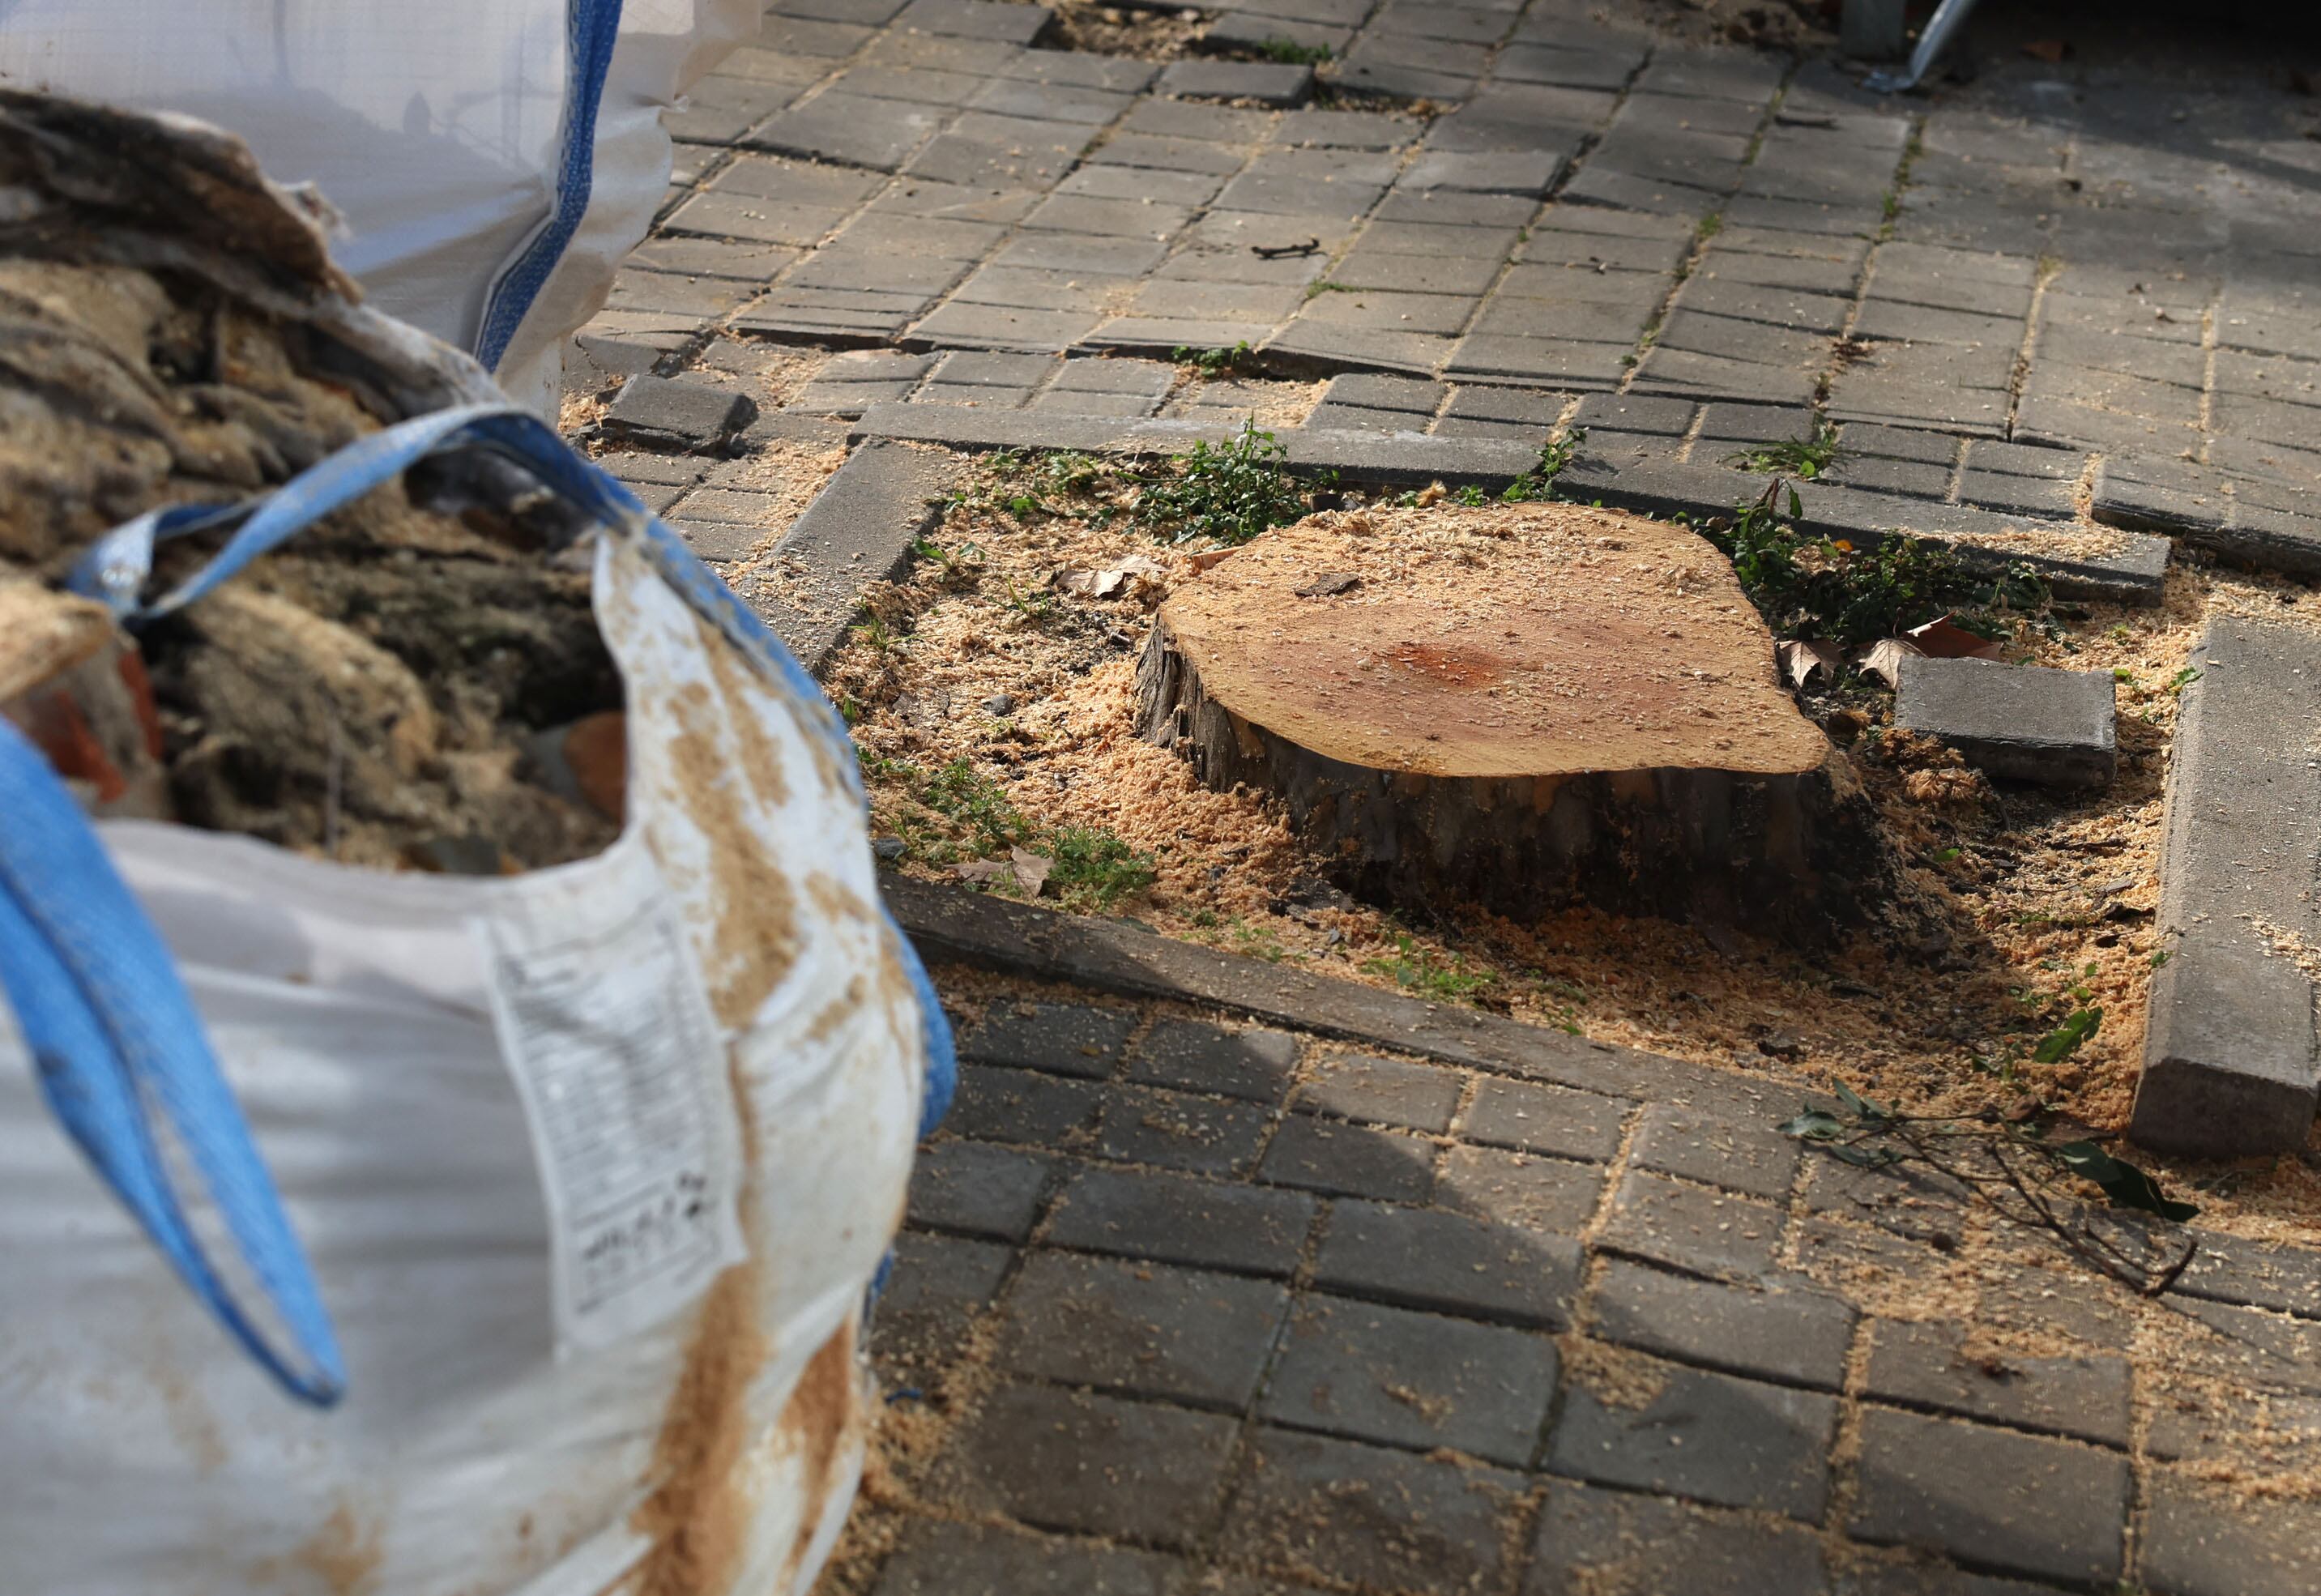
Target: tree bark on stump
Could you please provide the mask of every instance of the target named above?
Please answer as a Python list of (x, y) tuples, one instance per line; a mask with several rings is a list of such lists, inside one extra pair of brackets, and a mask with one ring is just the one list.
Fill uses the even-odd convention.
[(1369, 900), (1442, 911), (1466, 905), (1529, 919), (1579, 904), (1732, 927), (1811, 946), (1888, 915), (1897, 877), (1872, 806), (1836, 752), (1778, 686), (1771, 640), (1722, 558), (1688, 530), (1609, 512), (1561, 505), (1341, 513), (1270, 534), (1176, 589), (1158, 615), (1137, 675), (1137, 734), (1185, 754), (1206, 786), (1273, 793), (1346, 889)]

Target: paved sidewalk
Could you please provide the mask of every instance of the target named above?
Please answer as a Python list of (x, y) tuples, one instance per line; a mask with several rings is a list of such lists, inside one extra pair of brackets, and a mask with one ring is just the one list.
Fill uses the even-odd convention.
[[(2321, 470), (2321, 338), (2309, 324), (2321, 228), (2321, 145), (2302, 136), (2300, 103), (2259, 81), (2229, 92), (2018, 69), (1943, 104), (1870, 98), (1834, 68), (1737, 49), (1671, 45), (1570, 0), (1476, 6), (1266, 0), (1348, 40), (1321, 81), (1369, 108), (1254, 109), (1174, 96), (1202, 86), (1158, 62), (1042, 48), (1044, 10), (985, 0), (787, 0), (678, 118), (679, 174), (664, 222), (581, 342), (609, 371), (686, 359), (710, 333), (883, 351), (835, 360), (792, 404), (798, 413), (844, 415), (896, 398), (1105, 417), (1231, 409), (1232, 384), (1180, 385), (1160, 361), (1088, 360), (1248, 345), (1266, 370), (1350, 374), (1308, 425), (1542, 438), (1559, 419), (1584, 424), (1606, 457), (1713, 461), (1835, 422), (1847, 456), (1834, 480), (1880, 493), (2068, 522), (2089, 504), (2101, 520), (2180, 533), (2305, 531)], [(1431, 121), (1388, 95), (1429, 96)]]
[[(2214, 1237), (2167, 1296), (2147, 1302), (1930, 1177), (1850, 1169), (1771, 1132), (1801, 1092), (946, 890), (916, 886), (897, 900), (914, 935), (934, 953), (1075, 973), (1088, 985), (994, 990), (994, 978), (945, 966), (966, 1055), (960, 1106), (925, 1154), (873, 1345), (901, 1430), (854, 1529), (861, 1547), (825, 1591), (1285, 1595), (1300, 1591), (1752, 1596), (2021, 1596), (2049, 1590), (2289, 1596), (2321, 1581), (2321, 1508), (2266, 1498), (2266, 1482), (2307, 1478), (2321, 1428), (2321, 1256)], [(1136, 1001), (1117, 988), (1183, 993)]]

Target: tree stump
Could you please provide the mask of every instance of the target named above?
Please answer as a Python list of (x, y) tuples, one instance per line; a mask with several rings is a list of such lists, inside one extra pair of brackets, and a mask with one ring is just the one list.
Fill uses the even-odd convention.
[(1810, 945), (1881, 916), (1896, 877), (1871, 806), (1842, 758), (1779, 685), (1772, 639), (1723, 557), (1688, 529), (1619, 513), (1564, 505), (1438, 506), (1324, 514), (1267, 534), (1177, 587), (1160, 611), (1138, 672), (1138, 734), (1183, 752), (1211, 788), (1243, 786), (1279, 795), (1297, 832), (1332, 860), (1342, 885), (1370, 900), (1442, 910), (1467, 904), (1522, 918), (1579, 904), (1737, 927)]

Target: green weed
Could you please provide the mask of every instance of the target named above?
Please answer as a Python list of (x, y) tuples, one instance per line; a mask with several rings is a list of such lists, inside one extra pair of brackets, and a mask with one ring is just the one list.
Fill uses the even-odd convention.
[(915, 799), (928, 810), (965, 829), (980, 854), (996, 855), (1029, 840), (1032, 829), (997, 781), (977, 771), (969, 761), (960, 757), (943, 767), (914, 790)]
[(1251, 360), (1253, 351), (1249, 342), (1244, 339), (1230, 348), (1194, 349), (1189, 346), (1176, 346), (1170, 357), (1175, 363), (1196, 368), (1205, 375), (1212, 377), (1240, 369)]
[[(1219, 448), (1199, 441), (1188, 454), (1175, 457), (1176, 475), (1147, 482), (1134, 506), (1135, 523), (1140, 529), (1178, 543), (1206, 538), (1232, 546), (1244, 543), (1269, 529), (1296, 521), (1308, 512), (1305, 492), (1286, 469), (1287, 449), (1249, 420), (1231, 441)], [(1334, 472), (1317, 479), (1324, 487), (1334, 482)]]
[(1304, 45), (1281, 35), (1265, 39), (1257, 48), (1259, 52), (1268, 59), (1284, 64), (1301, 65), (1318, 65), (1333, 59), (1333, 51), (1327, 44)]
[(1158, 879), (1152, 856), (1134, 850), (1115, 834), (1102, 829), (1072, 827), (1055, 830), (1046, 840), (1053, 862), (1047, 883), (1063, 907), (1079, 912), (1108, 911), (1120, 898), (1148, 888)]
[(1452, 953), (1446, 959), (1419, 946), (1411, 935), (1397, 932), (1395, 935), (1397, 953), (1392, 956), (1370, 959), (1361, 966), (1365, 972), (1392, 978), (1397, 986), (1441, 1001), (1466, 1001), (1497, 979), (1488, 969), (1469, 969), (1462, 955)]
[(1836, 461), (1839, 453), (1834, 426), (1825, 421), (1819, 424), (1812, 438), (1770, 442), (1725, 456), (1724, 463), (1754, 472), (1784, 474), (1810, 481), (1824, 474)]
[(1794, 527), (1803, 512), (1795, 489), (1787, 492), (1787, 517), (1780, 514), (1783, 482), (1777, 478), (1761, 497), (1739, 506), (1733, 519), (1708, 522), (1698, 529), (1731, 561), (1744, 591), (1779, 637), (1822, 640), (1847, 649), (1861, 647), (1947, 614), (1961, 627), (1985, 636), (2004, 635), (2007, 616), (2043, 611), (2049, 597), (2045, 583), (2026, 567), (2016, 566), (1995, 572), (1968, 566), (1948, 549), (1902, 536), (1887, 537), (1867, 551), (1845, 540), (1806, 539)]
[(1506, 502), (1552, 501), (1556, 497), (1556, 479), (1570, 463), (1587, 437), (1586, 428), (1572, 427), (1552, 438), (1543, 447), (1538, 461), (1532, 469), (1512, 481), (1499, 497)]

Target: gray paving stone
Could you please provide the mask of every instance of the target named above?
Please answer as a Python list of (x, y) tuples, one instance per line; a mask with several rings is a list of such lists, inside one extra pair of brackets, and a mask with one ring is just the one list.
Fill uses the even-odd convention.
[(1570, 395), (1536, 389), (1465, 384), (1454, 388), (1443, 414), (1449, 420), (1507, 424), (1542, 429), (1552, 426), (1571, 400)]
[(1281, 1354), (1259, 1409), (1261, 1418), (1279, 1425), (1423, 1451), (1443, 1446), (1520, 1469), (1528, 1463), (1556, 1389), (1558, 1361), (1554, 1342), (1540, 1335), (1344, 1299), (1313, 1297), (1303, 1301), (1291, 1319)]
[(1295, 1268), (1317, 1204), (1305, 1193), (1199, 1180), (1180, 1175), (1094, 1167), (1076, 1172), (1057, 1199), (1046, 1237), (1057, 1246), (1244, 1273), (1285, 1277)]
[(1551, 84), (1568, 87), (1614, 89), (1624, 87), (1642, 59), (1640, 51), (1558, 48), (1552, 40), (1536, 42), (1523, 41), (1519, 32), (1518, 41), (1503, 47), (1494, 64), (1494, 76), (1507, 82)]
[(1467, 1081), (1465, 1075), (1440, 1065), (1358, 1055), (1324, 1059), (1292, 1099), (1291, 1107), (1298, 1111), (1399, 1128), (1435, 1133), (1447, 1132)]
[(1571, 1235), (1583, 1230), (1600, 1200), (1606, 1177), (1606, 1165), (1493, 1147), (1457, 1145), (1444, 1155), (1434, 1201), (1443, 1209), (1530, 1229)]
[(1042, 1075), (1030, 1071), (970, 1064), (961, 1066), (960, 1090), (945, 1126), (959, 1135), (1051, 1148), (1066, 1144), (1094, 1117), (1101, 1090), (1096, 1083)]
[(1846, 1528), (1859, 1539), (1925, 1547), (1978, 1564), (2035, 1576), (2091, 1584), (2116, 1580), (2122, 1571), (2122, 1540), (2131, 1498), (2130, 1471), (2125, 1457), (2071, 1442), (2035, 1437), (1916, 1414), (1872, 1409), (1861, 1415), (1858, 1493)]
[(919, 1518), (907, 1527), (902, 1545), (880, 1573), (874, 1596), (1169, 1596), (1182, 1571), (1182, 1563), (1157, 1553), (1107, 1546), (1084, 1546), (1020, 1535), (988, 1527)]
[(1484, 1077), (1460, 1123), (1458, 1133), (1465, 1140), (1570, 1159), (1606, 1161), (1617, 1154), (1624, 1121), (1631, 1106), (1625, 1100), (1547, 1084)]
[(1270, 1123), (1270, 1110), (1259, 1106), (1148, 1087), (1121, 1086), (1111, 1089), (1101, 1109), (1095, 1146), (1104, 1157), (1214, 1175), (1242, 1174), (1255, 1162)]
[(938, 456), (897, 447), (860, 448), (844, 462), (776, 547), (778, 553), (803, 571), (781, 601), (761, 604), (761, 611), (807, 669), (816, 669), (833, 649), (860, 610), (862, 589), (870, 582), (891, 579), (907, 565), (912, 547), (930, 524), (951, 479), (951, 468)]
[(747, 137), (751, 146), (852, 166), (894, 171), (944, 122), (946, 111), (831, 91), (775, 114)]
[(1240, 1427), (1233, 1417), (1036, 1386), (1012, 1385), (992, 1394), (959, 1439), (954, 1466), (960, 1499), (973, 1510), (1002, 1512), (1034, 1527), (1176, 1549), (1188, 1548), (1201, 1533), (1223, 1493), (1226, 1464)]
[(704, 278), (720, 278), (753, 284), (769, 282), (800, 257), (796, 250), (777, 245), (679, 236), (658, 236), (646, 240), (631, 256), (634, 263), (657, 272), (678, 273)]
[(702, 277), (639, 269), (633, 266), (618, 271), (606, 303), (607, 308), (681, 314), (705, 322), (718, 320), (752, 296), (757, 285)]
[(1245, 101), (1270, 107), (1293, 107), (1304, 105), (1313, 92), (1314, 73), (1310, 66), (1275, 63), (1211, 60), (1178, 60), (1164, 68), (1156, 86), (1158, 93), (1179, 98)]
[(1298, 1053), (1298, 1038), (1288, 1032), (1259, 1028), (1236, 1031), (1198, 1021), (1159, 1020), (1133, 1052), (1128, 1076), (1139, 1081), (1269, 1102), (1279, 1100), (1288, 1089)]
[(755, 42), (759, 48), (783, 55), (835, 59), (849, 56), (873, 35), (871, 27), (769, 14)]
[(1385, 433), (1419, 432), (1426, 429), (1429, 418), (1406, 412), (1369, 409), (1324, 402), (1308, 415), (1305, 427), (1316, 430), (1350, 430)]
[(1691, 400), (1627, 394), (1602, 394), (1583, 396), (1571, 419), (1574, 425), (1588, 428), (1661, 434), (1676, 438), (1689, 429), (1700, 407)]
[(2321, 786), (2298, 727), (2321, 707), (2321, 652), (2306, 632), (2229, 616), (2210, 623), (2190, 661), (2202, 675), (2184, 689), (2170, 780), (2160, 923), (2177, 933), (2171, 959), (2153, 976), (2144, 1062), (2130, 1132), (2143, 1145), (2198, 1156), (2235, 1155), (2303, 1146), (2321, 1093), (2314, 1034), (2312, 983), (2285, 953), (2273, 951), (2249, 922), (2264, 918), (2302, 938), (2316, 934), (2307, 888), (2315, 870), (2312, 816), (2321, 813)]
[(947, 1141), (922, 1150), (913, 1170), (906, 1218), (913, 1225), (1021, 1243), (1029, 1235), (1053, 1162), (1050, 1158), (966, 1141)]
[(1343, 55), (1355, 35), (1350, 28), (1261, 15), (1250, 11), (1230, 10), (1220, 15), (1203, 34), (1203, 41), (1214, 50), (1264, 51), (1284, 43), (1309, 50), (1327, 50), (1333, 57)]
[(1622, 1180), (1599, 1244), (1604, 1247), (1694, 1272), (1726, 1276), (1752, 1276), (1770, 1268), (1779, 1236), (1781, 1211), (1771, 1205), (1643, 1172), (1632, 1172)]
[(1522, 1589), (1525, 1596), (1592, 1596), (1600, 1591), (1687, 1591), (1691, 1596), (1821, 1596), (1829, 1590), (1822, 1551), (1813, 1533), (1800, 1526), (1707, 1510), (1690, 1503), (1552, 1480), (1534, 1537), (1532, 1563)]
[(1324, 390), (1324, 402), (1431, 415), (1442, 401), (1443, 391), (1442, 385), (1427, 381), (1373, 373), (1349, 373), (1334, 378)]
[[(1058, 195), (1177, 207), (1192, 208), (1206, 205), (1223, 187), (1223, 178), (1208, 172), (1164, 170), (1151, 168), (1090, 162), (1077, 167), (1057, 187)], [(1160, 228), (1125, 228), (1130, 235), (1157, 236)]]
[(1415, 1137), (1294, 1115), (1280, 1126), (1264, 1156), (1258, 1177), (1264, 1181), (1343, 1196), (1424, 1201), (1432, 1194), (1435, 1145)]
[(2114, 727), (2116, 684), (2108, 671), (2069, 671), (1980, 660), (1912, 658), (1902, 661), (1895, 715), (1898, 726), (1943, 739), (1979, 768), (2001, 778), (2069, 788), (2098, 788), (2110, 782), (2117, 762)]
[(1269, 1430), (1261, 1432), (1253, 1446), (1255, 1467), (1228, 1511), (1224, 1546), (1228, 1557), (1308, 1572), (1326, 1581), (1439, 1596), (1489, 1588), (1504, 1575), (1506, 1524), (1524, 1490), (1523, 1476), (1507, 1471), (1461, 1464), (1319, 1436)]
[(1828, 1458), (1838, 1404), (1832, 1396), (1669, 1364), (1627, 1372), (1616, 1401), (1590, 1385), (1585, 1370), (1576, 1370), (1550, 1441), (1546, 1466), (1552, 1472), (1600, 1484), (1661, 1491), (1720, 1506), (1753, 1508), (1811, 1522), (1818, 1519), (1828, 1494)]
[(1011, 1373), (1195, 1406), (1238, 1412), (1252, 1399), (1288, 1299), (1279, 1283), (1172, 1266), (1038, 1251), (1027, 1257), (1009, 1295), (997, 1357)]
[(1569, 1238), (1452, 1213), (1345, 1199), (1335, 1206), (1317, 1259), (1315, 1277), (1317, 1286), (1351, 1296), (1528, 1327), (1557, 1328), (1568, 1322), (1578, 1283), (1579, 1245)]
[(996, 3), (992, 0), (913, 0), (895, 20), (895, 26), (905, 30), (1028, 46), (1044, 31), (1051, 14), (1042, 6)]
[(2151, 1588), (2176, 1596), (2302, 1596), (2321, 1585), (2321, 1510), (2309, 1501), (2255, 1501), (2171, 1471), (2156, 1474), (2148, 1488), (2148, 1504), (2140, 1536), (2142, 1577)]
[(980, 1024), (961, 1040), (960, 1056), (967, 1059), (1094, 1079), (1109, 1076), (1139, 1018), (1133, 1011), (1071, 1004), (1022, 1004), (1004, 999), (994, 1003)]
[(1800, 1145), (1763, 1125), (1734, 1122), (1719, 1111), (1670, 1104), (1647, 1105), (1639, 1118), (1631, 1160), (1639, 1168), (1679, 1176), (1777, 1202), (1786, 1202), (1794, 1182)]
[(1372, 112), (1308, 107), (1287, 114), (1273, 134), (1274, 141), (1279, 145), (1379, 150), (1395, 150), (1413, 140), (1423, 130), (1411, 119)]
[(1005, 1245), (906, 1231), (894, 1239), (895, 1273), (876, 1302), (871, 1332), (872, 1351), (889, 1375), (921, 1378), (942, 1367), (964, 1350), (976, 1316), (994, 1301), (1015, 1254)]
[(725, 523), (689, 521), (677, 513), (669, 523), (696, 556), (714, 566), (726, 565), (750, 557), (762, 540), (756, 529)]
[(1769, 1281), (1762, 1290), (1702, 1281), (1616, 1259), (1607, 1261), (1593, 1301), (1591, 1332), (1604, 1339), (1683, 1362), (1779, 1382), (1836, 1391), (1843, 1385), (1855, 1313), (1848, 1302), (1801, 1279)]
[(1805, 1204), (1808, 1212), (1874, 1226), (1909, 1239), (1932, 1242), (1945, 1250), (1953, 1249), (1962, 1237), (1968, 1190), (1961, 1182), (1932, 1169), (1915, 1167), (1862, 1169), (1824, 1156), (1808, 1157)]
[(746, 393), (695, 379), (662, 378), (642, 371), (628, 378), (600, 424), (606, 436), (656, 447), (705, 451), (723, 448), (755, 418), (757, 406)]
[(1939, 499), (1948, 497), (1953, 473), (1952, 465), (1871, 456), (1846, 458), (1841, 446), (1841, 455), (1822, 475), (1823, 480), (1870, 492)]
[(1156, 362), (1099, 359), (1075, 359), (1063, 363), (1051, 386), (1054, 390), (1113, 394), (1158, 399), (1167, 393), (1175, 381), (1176, 368)]
[(2321, 1254), (2307, 1248), (2273, 1245), (2203, 1230), (2199, 1236), (2200, 1246), (2172, 1288), (2180, 1294), (2279, 1310), (2307, 1319), (2321, 1318)]
[(2004, 1352), (1979, 1358), (1966, 1356), (1963, 1327), (1952, 1323), (1876, 1320), (1869, 1329), (1870, 1351), (1864, 1391), (1872, 1398), (2033, 1430), (2060, 1434), (2125, 1450), (2130, 1440), (2130, 1371), (2124, 1356), (2034, 1357)]

